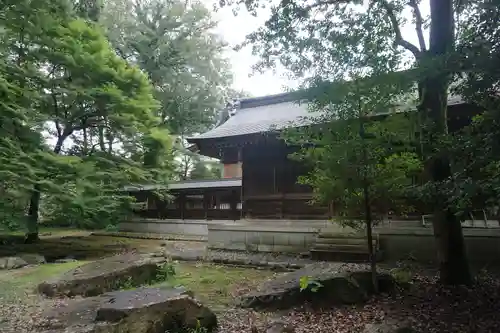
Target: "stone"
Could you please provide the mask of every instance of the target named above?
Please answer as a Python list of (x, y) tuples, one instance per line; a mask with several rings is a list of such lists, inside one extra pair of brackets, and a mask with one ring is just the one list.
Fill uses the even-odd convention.
[(40, 283), (37, 289), (40, 294), (50, 297), (67, 296), (71, 297), (79, 295), (88, 297), (95, 296), (114, 290), (119, 289), (122, 284), (131, 282), (135, 285), (145, 284), (154, 280), (159, 272), (159, 266), (148, 256), (132, 253), (128, 253), (105, 258), (77, 267), (50, 280)]
[[(371, 273), (366, 265), (356, 265), (337, 263), (318, 262), (306, 266), (299, 270), (282, 275), (265, 282), (255, 291), (240, 297), (239, 306), (249, 308), (263, 308), (284, 309), (303, 304), (305, 302), (336, 304), (357, 304), (366, 302), (374, 291), (371, 280)], [(379, 290), (383, 292), (391, 290), (395, 284), (394, 280), (389, 273), (378, 273)], [(301, 291), (299, 281), (302, 276), (307, 276), (310, 280), (318, 282), (322, 285), (316, 292), (309, 288)]]
[(24, 267), (30, 264), (20, 257), (3, 257), (1, 258), (0, 259), (0, 270), (5, 269), (9, 270), (12, 269), (16, 269)]
[(62, 259), (57, 259), (53, 262), (56, 263), (60, 264), (65, 263), (76, 262), (77, 260), (73, 258), (64, 258)]
[(275, 321), (267, 325), (267, 327), (265, 331), (265, 333), (295, 333), (295, 330), (292, 325), (286, 323), (282, 321)]
[(307, 252), (303, 252), (299, 253), (298, 258), (303, 259), (309, 259), (311, 258), (311, 254), (308, 250)]
[(389, 320), (381, 323), (372, 323), (366, 324), (364, 328), (363, 333), (415, 333), (416, 331), (409, 325), (401, 322)]
[(44, 264), (47, 262), (44, 256), (34, 253), (23, 253), (25, 254), (20, 254), (17, 256), (21, 258), (25, 261), (30, 265), (37, 265)]
[(183, 290), (173, 289), (147, 288), (140, 288), (135, 290), (117, 291), (106, 293), (96, 297), (69, 300), (65, 306), (54, 308), (46, 312), (43, 316), (44, 327), (38, 327), (54, 333), (154, 333), (176, 332), (182, 329), (194, 329), (199, 325), (211, 333), (217, 326), (217, 319), (215, 314), (196, 300)]

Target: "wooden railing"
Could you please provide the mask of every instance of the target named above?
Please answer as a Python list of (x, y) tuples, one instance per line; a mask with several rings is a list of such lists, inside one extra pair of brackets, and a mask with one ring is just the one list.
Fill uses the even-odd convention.
[[(476, 211), (471, 211), (461, 218), (461, 223), (463, 228), (500, 228), (500, 221), (488, 218), (487, 214), (485, 210), (474, 210)], [(421, 222), (423, 227), (431, 226), (433, 222), (431, 222), (433, 215), (431, 214), (427, 214), (421, 216)], [(475, 217), (481, 217), (478, 219)]]

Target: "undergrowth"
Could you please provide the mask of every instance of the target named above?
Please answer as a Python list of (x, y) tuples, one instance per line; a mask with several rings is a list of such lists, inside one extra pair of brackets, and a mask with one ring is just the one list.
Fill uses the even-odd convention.
[(144, 286), (151, 285), (160, 284), (171, 280), (176, 276), (176, 271), (175, 267), (173, 263), (168, 262), (163, 264), (159, 267), (158, 271), (155, 277), (145, 283), (136, 283), (131, 276), (125, 279), (117, 280), (114, 283), (113, 289), (118, 290), (128, 290), (133, 289)]

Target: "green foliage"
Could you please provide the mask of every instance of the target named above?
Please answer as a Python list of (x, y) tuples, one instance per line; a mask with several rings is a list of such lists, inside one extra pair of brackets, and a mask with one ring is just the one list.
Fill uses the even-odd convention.
[(175, 277), (176, 273), (175, 265), (170, 262), (168, 262), (161, 265), (158, 273), (156, 277), (156, 281), (157, 283), (166, 281), (170, 280)]
[(161, 123), (156, 114), (158, 105), (153, 96), (154, 92), (146, 75), (116, 55), (97, 25), (77, 18), (69, 3), (63, 0), (39, 1), (34, 0), (17, 2), (3, 1), (2, 22), (2, 41), (0, 62), (1, 122), (0, 157), (2, 164), (0, 171), (1, 188), (0, 211), (1, 220), (12, 228), (22, 223), (29, 203), (29, 229), (35, 232), (38, 219), (38, 206), (40, 202), (45, 224), (69, 225), (90, 228), (101, 228), (109, 224), (115, 225), (129, 213), (132, 199), (116, 190), (130, 183), (152, 183), (165, 178), (171, 156), (167, 153), (162, 155), (161, 172), (157, 171), (156, 166), (147, 169), (143, 168), (144, 136), (155, 137), (165, 152), (170, 149), (169, 141), (161, 137), (154, 128)]
[(301, 276), (299, 280), (300, 291), (310, 290), (310, 291), (314, 292), (318, 292), (318, 290), (322, 287), (321, 283), (312, 279), (311, 277), (307, 276)]
[[(319, 125), (289, 130), (285, 134), (285, 139), (291, 144), (302, 145), (302, 149), (292, 157), (310, 165), (312, 171), (298, 180), (313, 187), (316, 200), (323, 203), (333, 203), (337, 214), (342, 218), (338, 221), (359, 228), (358, 222), (365, 216), (365, 203), (364, 186), (368, 188), (369, 202), (374, 220), (380, 219), (390, 212), (405, 214), (412, 210), (411, 202), (413, 179), (418, 176), (422, 169), (422, 163), (416, 151), (414, 134), (416, 130), (416, 119), (414, 113), (399, 113), (401, 106), (396, 103), (400, 87), (398, 85), (375, 83), (362, 80), (341, 84), (328, 86), (328, 94), (322, 94), (322, 100), (311, 95), (316, 116), (311, 116), (311, 121)], [(383, 88), (387, 98), (380, 98)], [(313, 94), (318, 94), (317, 90), (312, 90)]]
[(113, 224), (108, 224), (107, 226), (106, 224), (105, 231), (110, 232), (118, 232), (119, 230), (118, 226)]
[(220, 162), (205, 161), (200, 159), (195, 160), (194, 164), (189, 176), (190, 179), (220, 179), (222, 176), (222, 166)]
[(457, 83), (453, 90), (462, 96), (470, 103), (481, 109), (482, 113), (474, 118), (471, 124), (451, 138), (447, 140), (445, 148), (450, 150), (453, 157), (453, 182), (447, 181), (440, 184), (440, 193), (447, 198), (449, 205), (453, 207), (458, 215), (463, 215), (474, 209), (485, 209), (489, 215), (498, 218), (499, 214), (500, 190), (500, 161), (498, 157), (500, 152), (500, 99), (498, 95), (498, 86), (500, 82), (500, 73), (498, 65), (498, 60), (500, 56), (500, 29), (497, 23), (500, 16), (500, 1), (496, 0), (480, 2), (471, 2), (470, 7), (466, 8), (461, 18), (459, 27), (461, 33), (458, 42), (458, 49), (463, 60), (461, 64), (464, 70), (457, 75)]
[[(205, 5), (198, 1), (192, 2), (174, 1), (166, 2), (157, 0), (149, 1), (111, 0), (105, 2), (100, 21), (113, 47), (124, 58), (140, 67), (143, 72), (147, 74), (154, 87), (154, 95), (160, 104), (157, 114), (161, 121), (161, 131), (165, 130), (164, 139), (172, 132), (177, 139), (169, 141), (169, 146), (175, 150), (174, 157), (164, 149), (163, 139), (159, 141), (157, 136), (149, 136), (143, 139), (146, 151), (144, 162), (146, 166), (157, 165), (156, 169), (165, 171), (157, 176), (162, 179), (174, 172), (177, 179), (187, 179), (197, 159), (186, 148), (185, 137), (204, 131), (215, 123), (217, 113), (228, 101), (241, 95), (229, 88), (232, 80), (228, 61), (223, 55), (226, 45), (213, 31), (216, 25)], [(177, 165), (164, 165), (163, 161), (173, 157)]]
[(215, 122), (216, 111), (225, 104), (227, 98), (229, 98), (231, 78), (228, 62), (222, 55), (226, 44), (212, 31), (217, 24), (212, 20), (209, 10), (200, 2), (171, 1), (167, 2), (157, 0), (136, 2), (128, 0), (112, 0), (105, 3), (101, 21), (112, 44), (124, 58), (133, 60), (149, 77), (155, 88), (155, 96), (161, 104), (158, 114), (168, 129), (175, 134), (190, 134), (205, 130)]

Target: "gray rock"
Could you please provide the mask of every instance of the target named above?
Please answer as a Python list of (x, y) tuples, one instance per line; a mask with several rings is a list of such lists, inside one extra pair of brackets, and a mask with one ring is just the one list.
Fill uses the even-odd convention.
[(396, 321), (389, 320), (382, 323), (374, 323), (366, 324), (363, 333), (415, 333), (416, 331), (408, 324)]
[(22, 268), (26, 266), (30, 264), (29, 263), (19, 257), (3, 257), (1, 258), (0, 259), (0, 270), (3, 269), (8, 269), (6, 270)]
[[(347, 264), (329, 263), (315, 263), (293, 272), (278, 276), (277, 278), (264, 282), (257, 290), (241, 297), (240, 302), (240, 307), (261, 308), (272, 308), (276, 309), (289, 308), (306, 302), (344, 304), (357, 304), (365, 302), (373, 292), (373, 288), (371, 280), (371, 272), (363, 266), (355, 266)], [(390, 274), (379, 274), (378, 278), (380, 291), (387, 291), (394, 287), (394, 280)], [(310, 288), (301, 291), (299, 281), (302, 276), (308, 276), (311, 280), (320, 284), (319, 290), (315, 291)]]
[(155, 279), (159, 270), (157, 264), (148, 256), (130, 253), (110, 257), (95, 261), (78, 267), (50, 280), (43, 282), (38, 285), (38, 292), (48, 297), (67, 296), (95, 296), (110, 291), (119, 289), (124, 282), (132, 282), (136, 285), (145, 284)]
[(198, 323), (209, 332), (213, 331), (217, 325), (217, 319), (214, 313), (183, 291), (174, 289), (143, 288), (133, 290), (109, 292), (96, 297), (69, 300), (64, 307), (55, 307), (44, 314), (44, 322), (48, 324), (42, 328), (54, 333), (137, 333), (156, 333), (175, 332), (180, 329), (192, 329), (197, 327)]
[(76, 262), (77, 260), (73, 258), (65, 258), (61, 259), (58, 259), (53, 262), (56, 263), (60, 264), (65, 263)]
[(45, 264), (46, 262), (46, 260), (44, 256), (34, 253), (23, 253), (25, 254), (20, 254), (17, 256), (21, 258), (25, 261), (30, 265), (36, 265)]
[(267, 325), (267, 327), (265, 333), (295, 333), (295, 330), (292, 325), (286, 323), (282, 321), (275, 321)]

